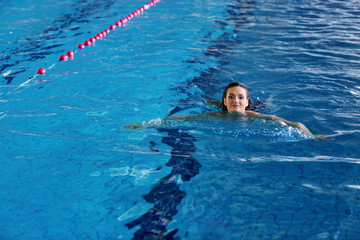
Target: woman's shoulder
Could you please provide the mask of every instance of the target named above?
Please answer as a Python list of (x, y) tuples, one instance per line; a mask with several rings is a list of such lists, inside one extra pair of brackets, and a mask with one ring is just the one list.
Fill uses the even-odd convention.
[(283, 120), (283, 119), (278, 117), (274, 115), (269, 115), (256, 112), (248, 110), (246, 112), (246, 116), (249, 117), (262, 118), (272, 120)]
[(263, 114), (249, 110), (246, 110), (246, 116), (251, 117), (259, 117), (263, 116)]

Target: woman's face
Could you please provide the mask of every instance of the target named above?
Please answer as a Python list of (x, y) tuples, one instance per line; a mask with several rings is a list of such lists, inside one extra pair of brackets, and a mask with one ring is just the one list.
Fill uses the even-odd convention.
[(243, 88), (239, 86), (235, 86), (228, 89), (226, 96), (224, 100), (224, 104), (227, 108), (229, 113), (230, 112), (235, 112), (244, 113), (245, 109), (248, 105), (249, 104), (249, 100), (247, 96), (247, 91)]

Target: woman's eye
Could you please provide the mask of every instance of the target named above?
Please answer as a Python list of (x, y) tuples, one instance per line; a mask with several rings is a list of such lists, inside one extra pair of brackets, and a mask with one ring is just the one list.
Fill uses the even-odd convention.
[(233, 99), (234, 97), (233, 96), (229, 96), (229, 99)]

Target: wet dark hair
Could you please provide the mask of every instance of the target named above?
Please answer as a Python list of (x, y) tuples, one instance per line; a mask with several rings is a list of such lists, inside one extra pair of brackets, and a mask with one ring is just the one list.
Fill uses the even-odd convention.
[(246, 91), (246, 96), (249, 100), (249, 104), (248, 105), (245, 109), (246, 110), (250, 110), (251, 108), (251, 101), (249, 95), (248, 88), (244, 84), (237, 82), (233, 82), (229, 84), (228, 84), (226, 88), (224, 90), (221, 103), (219, 107), (222, 108), (223, 111), (228, 111), (228, 110), (224, 103), (224, 99), (225, 99), (229, 88), (236, 87), (240, 87), (245, 89)]

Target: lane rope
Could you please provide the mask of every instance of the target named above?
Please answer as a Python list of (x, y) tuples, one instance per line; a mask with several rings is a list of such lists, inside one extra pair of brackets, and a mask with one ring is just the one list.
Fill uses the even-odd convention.
[[(123, 26), (132, 19), (144, 13), (144, 11), (155, 5), (157, 3), (161, 1), (162, 0), (151, 0), (151, 1), (147, 3), (141, 7), (137, 9), (125, 17), (122, 18), (109, 26), (109, 28), (99, 32), (94, 36), (87, 39), (82, 43), (78, 44), (77, 48), (78, 50), (71, 51), (71, 50), (67, 51), (66, 54), (64, 54), (59, 57), (59, 61), (66, 61), (70, 58), (71, 59), (73, 59), (75, 54), (82, 49), (86, 47), (92, 46), (95, 42), (95, 41), (103, 39), (103, 38), (109, 34), (118, 27), (122, 27)], [(3, 97), (4, 97), (12, 93), (18, 89), (22, 87), (32, 80), (36, 78), (38, 75), (42, 75), (46, 73), (46, 69), (43, 67), (42, 67), (38, 69), (36, 74), (9, 92), (4, 94)], [(47, 69), (49, 69), (53, 68), (56, 64), (56, 62), (49, 67)]]
[[(162, 0), (152, 0), (123, 18), (113, 24), (109, 26), (109, 28), (99, 32), (93, 37), (91, 37), (82, 43), (77, 46), (78, 49), (83, 49), (88, 46), (91, 46), (95, 41), (100, 40), (110, 33), (112, 31), (116, 29), (116, 27), (120, 27), (122, 26), (133, 18), (141, 14), (146, 10), (153, 6), (157, 3), (161, 1)], [(69, 57), (70, 58), (73, 58), (76, 52), (78, 51), (67, 51), (67, 53), (62, 55), (59, 57), (59, 61), (67, 61)], [(42, 67), (38, 69), (37, 74), (44, 74), (46, 73), (46, 69)]]

